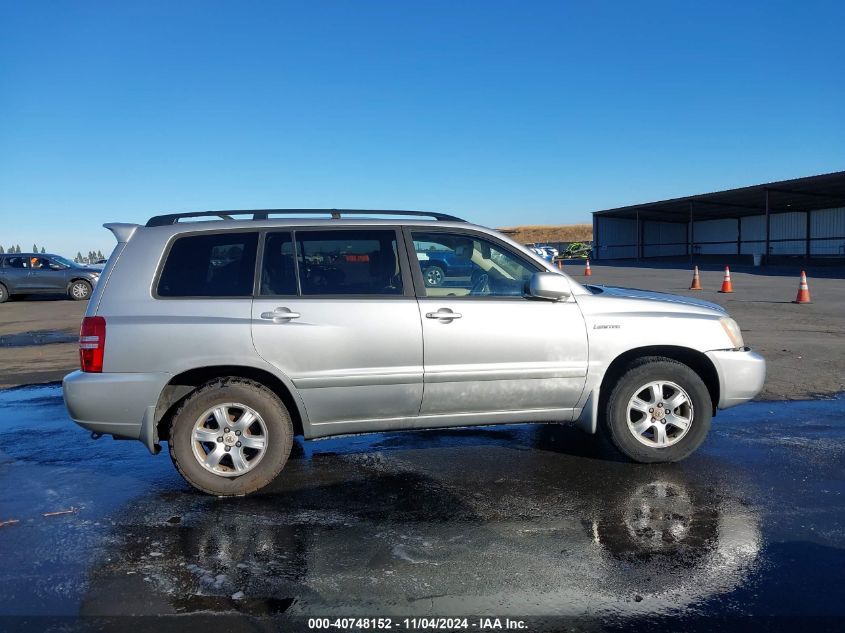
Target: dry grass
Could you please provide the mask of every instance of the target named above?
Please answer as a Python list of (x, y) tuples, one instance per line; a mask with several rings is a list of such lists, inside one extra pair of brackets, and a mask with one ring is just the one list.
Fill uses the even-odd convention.
[(496, 229), (517, 241), (524, 244), (557, 242), (592, 241), (592, 224), (584, 223), (583, 224), (561, 225), (535, 225), (512, 227), (504, 227)]

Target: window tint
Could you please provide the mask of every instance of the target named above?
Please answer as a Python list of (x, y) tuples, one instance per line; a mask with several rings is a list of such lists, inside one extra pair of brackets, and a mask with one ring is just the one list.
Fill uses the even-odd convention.
[(412, 235), (417, 259), (423, 276), (426, 296), (442, 297), (451, 296), (523, 296), (526, 283), (540, 268), (526, 259), (521, 258), (493, 242), (471, 234), (446, 233), (436, 232), (428, 233), (413, 231)]
[(336, 230), (332, 231), (307, 231), (297, 232), (297, 255), (299, 259), (300, 284), (303, 295), (403, 295), (403, 287), (397, 252), (396, 233), (392, 230)]
[(7, 257), (5, 263), (7, 267), (16, 268), (20, 269), (23, 268), (29, 268), (29, 263), (28, 258), (21, 256)]
[(260, 295), (297, 295), (296, 273), (292, 239), (290, 232), (268, 233), (265, 242), (262, 267)]
[(239, 233), (195, 235), (178, 238), (172, 246), (158, 284), (158, 295), (166, 297), (246, 297), (252, 295), (257, 239), (258, 233)]

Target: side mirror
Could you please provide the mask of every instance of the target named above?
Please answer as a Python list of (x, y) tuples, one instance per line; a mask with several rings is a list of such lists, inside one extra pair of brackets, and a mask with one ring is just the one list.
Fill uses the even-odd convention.
[(65, 267), (59, 264), (50, 262), (49, 267), (52, 270), (63, 270)]
[(528, 288), (528, 295), (533, 297), (556, 301), (567, 299), (571, 294), (571, 290), (569, 280), (564, 276), (560, 274), (548, 272), (540, 272), (533, 274), (529, 281)]

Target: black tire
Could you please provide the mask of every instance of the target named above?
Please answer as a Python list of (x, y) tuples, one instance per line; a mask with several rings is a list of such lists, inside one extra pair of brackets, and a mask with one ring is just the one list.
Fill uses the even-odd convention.
[[(646, 463), (674, 462), (682, 460), (696, 450), (704, 440), (709, 430), (712, 416), (712, 400), (706, 385), (698, 374), (688, 366), (667, 357), (644, 357), (633, 362), (612, 388), (603, 411), (601, 423), (611, 442), (623, 455), (635, 462)], [(650, 446), (637, 439), (628, 422), (628, 404), (643, 386), (655, 381), (671, 381), (686, 392), (692, 405), (692, 417), (687, 430), (673, 444), (663, 447)], [(680, 433), (676, 428), (672, 431)]]
[[(269, 485), (285, 466), (292, 448), (294, 432), (289, 412), (278, 397), (266, 387), (254, 381), (232, 377), (213, 380), (200, 387), (185, 399), (173, 416), (170, 429), (169, 450), (171, 458), (178, 471), (188, 483), (200, 491), (217, 496), (244, 496), (255, 492)], [(216, 474), (206, 469), (195, 456), (192, 436), (195, 424), (203, 413), (218, 404), (234, 403), (246, 405), (258, 413), (266, 426), (266, 445), (260, 461), (244, 474), (230, 477)]]
[(84, 280), (75, 280), (70, 285), (68, 289), (68, 296), (73, 300), (89, 300), (93, 290), (91, 284)]
[(10, 296), (6, 287), (2, 284), (0, 284), (0, 303), (3, 303), (9, 300)]
[(423, 270), (423, 274), (426, 286), (432, 287), (440, 286), (445, 279), (445, 270), (441, 267), (436, 265), (432, 265), (427, 267)]

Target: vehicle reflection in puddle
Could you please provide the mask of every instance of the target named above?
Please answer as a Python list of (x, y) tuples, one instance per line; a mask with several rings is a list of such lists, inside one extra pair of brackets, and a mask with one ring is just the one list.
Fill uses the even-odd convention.
[(505, 433), (483, 429), (480, 437), (467, 430), (453, 443), (437, 438), (438, 447), (417, 448), (412, 438), (386, 452), (353, 451), (293, 460), (271, 493), (240, 500), (220, 500), (182, 493), (163, 493), (136, 501), (115, 527), (109, 562), (92, 570), (90, 591), (82, 613), (107, 615), (115, 581), (134, 586), (120, 592), (124, 595), (156, 594), (172, 613), (213, 610), (260, 614), (447, 615), (489, 613), (577, 615), (669, 613), (735, 587), (755, 564), (760, 545), (759, 521), (753, 509), (737, 495), (737, 480), (710, 480), (705, 486), (675, 464), (644, 469), (613, 462), (591, 461), (587, 472), (583, 460), (553, 451), (525, 450), (539, 429), (522, 426)]

